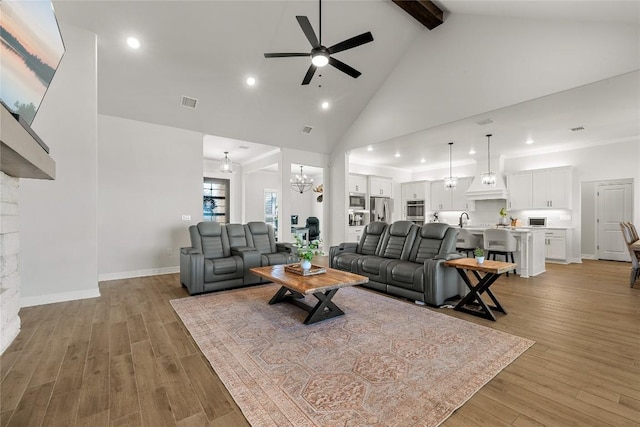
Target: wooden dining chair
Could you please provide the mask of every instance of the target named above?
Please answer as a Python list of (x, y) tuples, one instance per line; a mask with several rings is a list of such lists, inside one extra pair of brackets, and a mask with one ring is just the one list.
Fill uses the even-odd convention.
[(620, 224), (621, 230), (631, 258), (632, 266), (630, 276), (630, 286), (633, 287), (635, 282), (640, 276), (640, 241), (638, 238), (637, 232), (633, 224), (629, 222), (621, 222)]

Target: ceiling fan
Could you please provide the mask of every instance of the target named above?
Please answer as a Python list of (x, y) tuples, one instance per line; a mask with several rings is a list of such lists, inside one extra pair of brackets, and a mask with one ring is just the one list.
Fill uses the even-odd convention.
[(317, 37), (310, 23), (309, 19), (305, 16), (295, 16), (303, 32), (312, 46), (310, 53), (264, 53), (265, 58), (300, 57), (306, 56), (311, 57), (311, 64), (302, 82), (302, 85), (308, 85), (318, 67), (323, 67), (328, 64), (332, 66), (354, 78), (359, 77), (362, 73), (341, 61), (334, 58), (330, 55), (346, 50), (371, 42), (374, 39), (370, 31), (343, 41), (328, 48), (322, 45), (321, 0), (319, 0), (319, 37)]

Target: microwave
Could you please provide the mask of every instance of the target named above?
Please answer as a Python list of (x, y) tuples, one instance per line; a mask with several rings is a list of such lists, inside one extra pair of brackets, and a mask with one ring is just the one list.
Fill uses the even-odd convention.
[(364, 194), (354, 193), (350, 193), (349, 196), (349, 208), (352, 209), (365, 210), (366, 208), (366, 195)]
[(529, 217), (528, 220), (528, 226), (531, 227), (546, 227), (547, 225), (547, 218), (545, 217)]

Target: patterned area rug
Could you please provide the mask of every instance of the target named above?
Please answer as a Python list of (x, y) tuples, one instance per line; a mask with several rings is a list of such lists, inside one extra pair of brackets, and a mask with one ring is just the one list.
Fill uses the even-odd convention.
[[(347, 314), (308, 326), (301, 323), (308, 313), (288, 303), (267, 305), (279, 287), (271, 284), (170, 301), (174, 308), (252, 426), (437, 426), (485, 384), (527, 349), (533, 342), (360, 288), (341, 288), (332, 300)], [(309, 295), (307, 302), (315, 304), (315, 298)]]

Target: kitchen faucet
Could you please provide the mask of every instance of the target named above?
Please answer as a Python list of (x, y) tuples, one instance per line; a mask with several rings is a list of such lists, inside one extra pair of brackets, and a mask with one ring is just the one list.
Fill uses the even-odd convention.
[(463, 215), (466, 215), (468, 221), (470, 219), (469, 216), (470, 215), (466, 212), (464, 212), (460, 215), (459, 222), (459, 227), (462, 228), (463, 228)]

